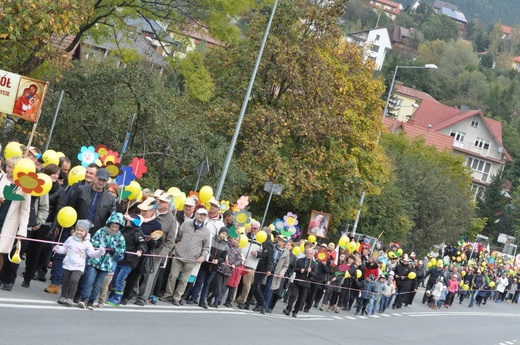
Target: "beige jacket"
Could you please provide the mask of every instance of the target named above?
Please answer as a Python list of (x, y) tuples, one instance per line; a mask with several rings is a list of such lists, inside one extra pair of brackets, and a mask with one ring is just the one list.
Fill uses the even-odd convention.
[[(24, 201), (12, 201), (4, 221), (4, 224), (1, 230), (0, 243), (0, 253), (9, 253), (11, 250), (15, 241), (14, 236), (18, 236), (27, 237), (27, 229), (29, 218), (31, 196), (28, 194), (23, 192), (21, 188), (16, 188), (15, 193), (24, 197)], [(7, 186), (9, 188), (10, 183), (5, 175), (1, 174), (0, 177), (0, 197), (4, 199), (4, 187)]]

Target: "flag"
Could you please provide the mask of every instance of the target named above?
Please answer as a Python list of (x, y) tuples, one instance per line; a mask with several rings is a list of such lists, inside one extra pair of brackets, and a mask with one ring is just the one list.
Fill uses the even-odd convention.
[(337, 246), (336, 246), (335, 250), (330, 253), (332, 254), (330, 254), (333, 259), (332, 264), (333, 267), (337, 265), (338, 264), (339, 256), (339, 249), (340, 249), (339, 245)]

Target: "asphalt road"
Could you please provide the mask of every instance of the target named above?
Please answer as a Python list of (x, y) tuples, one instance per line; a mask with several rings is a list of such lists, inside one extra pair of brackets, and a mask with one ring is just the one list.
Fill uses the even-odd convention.
[(419, 302), (423, 292), (417, 293), (414, 305), (398, 310), (388, 310), (383, 314), (372, 316), (355, 316), (353, 312), (342, 311), (338, 314), (313, 309), (308, 313), (300, 313), (297, 318), (287, 317), (281, 312), (285, 305), (280, 301), (272, 314), (263, 315), (254, 312), (222, 307), (206, 310), (196, 306), (184, 306), (178, 307), (165, 303), (140, 307), (131, 304), (117, 308), (107, 307), (93, 311), (64, 307), (56, 303), (57, 296), (47, 294), (42, 290), (48, 283), (33, 281), (29, 289), (21, 288), (21, 276), (11, 292), (0, 291), (0, 344), (98, 344), (260, 344), (346, 344), (354, 342), (358, 344), (439, 344), (448, 345), (520, 344), (520, 305), (488, 302), (486, 306), (467, 308), (468, 300), (462, 306), (457, 303), (449, 309), (431, 310)]

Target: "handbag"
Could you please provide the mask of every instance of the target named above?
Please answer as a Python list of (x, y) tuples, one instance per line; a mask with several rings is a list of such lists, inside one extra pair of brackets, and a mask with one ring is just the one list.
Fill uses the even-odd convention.
[(149, 274), (154, 273), (155, 269), (154, 268), (154, 264), (153, 257), (151, 256), (146, 256), (143, 261), (142, 268), (142, 272), (146, 274)]

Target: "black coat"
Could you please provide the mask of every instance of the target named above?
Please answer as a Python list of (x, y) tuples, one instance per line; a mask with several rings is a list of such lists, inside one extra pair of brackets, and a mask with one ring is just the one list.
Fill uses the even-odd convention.
[[(126, 226), (128, 227), (123, 228), (121, 232), (124, 236), (126, 247), (126, 251), (133, 252), (137, 252), (139, 249), (143, 254), (147, 254), (147, 243), (145, 242), (143, 233), (140, 227)], [(125, 266), (130, 266), (133, 270), (137, 265), (139, 258), (137, 255), (124, 253), (124, 259), (119, 262), (118, 261), (118, 265)]]
[(257, 266), (256, 271), (262, 272), (266, 272), (271, 271), (271, 273), (274, 273), (273, 264), (274, 249), (274, 245), (269, 235), (266, 240), (262, 244), (262, 250), (257, 252), (256, 258), (260, 259)]
[[(296, 274), (294, 284), (304, 287), (310, 288), (311, 279), (315, 277), (317, 269), (317, 264), (311, 258), (310, 262), (311, 268), (311, 272), (306, 271), (308, 267), (305, 266), (306, 257), (297, 259), (295, 269)], [(304, 269), (303, 274), (300, 270)]]

